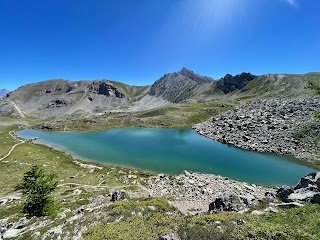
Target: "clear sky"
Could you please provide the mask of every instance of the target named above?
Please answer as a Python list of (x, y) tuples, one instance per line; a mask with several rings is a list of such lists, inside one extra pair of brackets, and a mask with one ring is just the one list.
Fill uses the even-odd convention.
[(65, 78), (71, 80), (98, 79), (110, 79), (137, 85), (151, 84), (165, 73), (177, 71), (184, 66), (198, 73), (216, 78), (222, 77), (228, 73), (235, 74), (245, 71), (256, 74), (273, 73), (303, 73), (313, 71), (320, 71), (320, 0), (99, 0), (0, 0), (0, 88), (13, 89), (24, 84), (54, 78)]

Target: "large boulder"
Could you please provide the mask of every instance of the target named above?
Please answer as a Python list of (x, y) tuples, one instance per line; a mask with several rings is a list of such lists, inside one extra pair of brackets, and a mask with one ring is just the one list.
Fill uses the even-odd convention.
[(128, 194), (126, 192), (118, 190), (114, 191), (112, 194), (111, 201), (114, 201), (112, 202), (123, 200), (128, 198)]
[(238, 211), (243, 210), (246, 206), (246, 205), (239, 197), (234, 195), (229, 195), (231, 196), (224, 197), (220, 197), (215, 199), (209, 206), (209, 212), (230, 211)]
[(277, 193), (277, 197), (281, 200), (285, 202), (293, 202), (312, 203), (316, 203), (320, 204), (320, 172), (313, 172), (301, 178), (298, 183), (294, 188), (289, 187), (285, 187), (285, 186), (278, 189)]
[(288, 200), (289, 195), (293, 193), (294, 191), (291, 187), (287, 186), (283, 186), (277, 190), (276, 195), (281, 201), (287, 202)]
[(319, 192), (320, 190), (320, 172), (313, 172), (301, 178), (298, 183), (294, 188), (294, 190), (300, 189), (302, 188), (313, 187), (318, 189)]

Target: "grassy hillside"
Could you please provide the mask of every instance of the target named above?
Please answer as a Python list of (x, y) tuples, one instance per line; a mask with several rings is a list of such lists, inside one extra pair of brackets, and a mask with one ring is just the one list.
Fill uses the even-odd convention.
[(231, 101), (220, 101), (216, 100), (216, 101), (186, 104), (173, 104), (158, 108), (144, 111), (134, 112), (123, 112), (119, 113), (115, 112), (109, 112), (100, 116), (90, 117), (81, 117), (73, 116), (57, 119), (44, 121), (44, 124), (37, 124), (36, 128), (42, 128), (44, 125), (49, 127), (53, 130), (78, 130), (82, 131), (87, 130), (95, 130), (111, 128), (128, 127), (190, 127), (194, 124), (207, 120), (211, 117), (231, 109), (239, 104)]
[[(279, 213), (270, 213), (262, 215), (254, 215), (249, 212), (244, 214), (236, 213), (221, 213), (198, 216), (185, 216), (178, 213), (169, 205), (165, 199), (137, 199), (132, 201), (119, 202), (112, 205), (106, 210), (103, 217), (103, 221), (87, 230), (84, 235), (85, 239), (95, 240), (102, 239), (131, 239), (135, 240), (144, 239), (157, 239), (159, 234), (171, 232), (176, 232), (180, 239), (200, 240), (207, 239), (316, 239), (320, 236), (320, 220), (319, 216), (320, 212), (320, 206), (318, 205), (280, 211)], [(154, 211), (148, 207), (154, 206)]]

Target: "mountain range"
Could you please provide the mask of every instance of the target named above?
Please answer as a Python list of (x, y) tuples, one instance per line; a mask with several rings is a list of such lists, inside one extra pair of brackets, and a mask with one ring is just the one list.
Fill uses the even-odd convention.
[(180, 71), (166, 74), (156, 81), (150, 86), (132, 86), (119, 82), (108, 80), (94, 80), (70, 81), (63, 79), (56, 79), (24, 85), (10, 93), (4, 91), (5, 97), (0, 102), (0, 115), (13, 115), (22, 117), (29, 116), (39, 118), (48, 118), (74, 114), (80, 112), (84, 114), (102, 114), (106, 112), (130, 112), (157, 108), (165, 105), (172, 104), (199, 102), (205, 102), (217, 99), (226, 99), (231, 100), (259, 98), (282, 97), (296, 97), (301, 95), (314, 94), (319, 91), (320, 73), (294, 74), (269, 74), (258, 76), (248, 73), (243, 73), (233, 76), (229, 74), (218, 80), (197, 74), (183, 67)]
[(7, 95), (10, 91), (6, 89), (1, 89), (0, 92), (0, 97), (3, 97)]

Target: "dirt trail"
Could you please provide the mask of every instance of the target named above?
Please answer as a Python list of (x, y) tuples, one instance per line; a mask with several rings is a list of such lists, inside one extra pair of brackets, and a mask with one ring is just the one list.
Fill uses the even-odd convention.
[(26, 140), (21, 140), (15, 137), (12, 132), (9, 132), (9, 135), (18, 141), (20, 142), (16, 144), (10, 149), (10, 150), (4, 157), (0, 158), (0, 162), (1, 161), (7, 158), (12, 152), (16, 147), (26, 142), (24, 141)]

